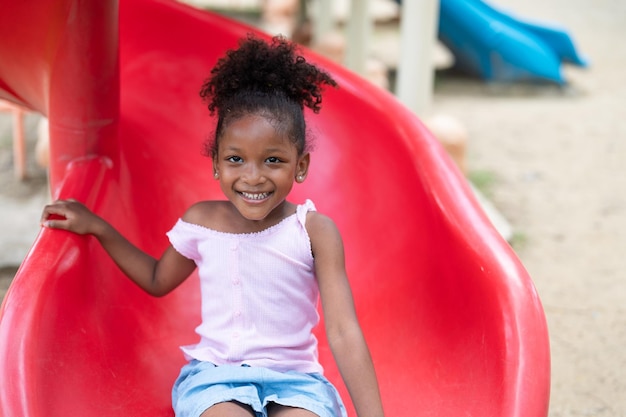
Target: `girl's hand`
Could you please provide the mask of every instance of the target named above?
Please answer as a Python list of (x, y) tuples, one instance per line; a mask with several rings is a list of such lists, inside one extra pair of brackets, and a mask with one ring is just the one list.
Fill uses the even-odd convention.
[(79, 234), (92, 234), (96, 235), (106, 226), (106, 222), (81, 203), (73, 199), (66, 200), (58, 200), (46, 206), (43, 211), (41, 219), (41, 226), (49, 228), (67, 230)]
[(166, 249), (161, 258), (157, 260), (130, 242), (107, 222), (76, 200), (69, 199), (67, 200), (59, 200), (45, 207), (41, 219), (42, 226), (55, 229), (67, 230), (79, 234), (92, 234), (99, 242), (113, 260), (126, 275), (146, 292), (155, 296), (162, 296), (168, 293), (178, 286), (192, 273), (196, 266), (194, 261), (186, 258), (177, 252), (171, 245)]

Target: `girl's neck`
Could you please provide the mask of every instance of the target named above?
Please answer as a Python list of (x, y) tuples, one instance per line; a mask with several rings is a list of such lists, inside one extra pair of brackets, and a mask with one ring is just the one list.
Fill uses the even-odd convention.
[(285, 200), (265, 217), (263, 220), (251, 220), (243, 217), (233, 204), (229, 202), (230, 210), (229, 209), (230, 214), (227, 220), (229, 225), (228, 229), (232, 229), (232, 233), (254, 233), (262, 231), (276, 225), (286, 218), (292, 215), (296, 212), (296, 205)]

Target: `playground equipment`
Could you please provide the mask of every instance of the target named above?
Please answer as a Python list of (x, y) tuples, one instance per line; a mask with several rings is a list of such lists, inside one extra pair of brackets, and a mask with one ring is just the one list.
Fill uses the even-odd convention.
[[(457, 168), (420, 121), (389, 94), (323, 58), (308, 54), (308, 58), (328, 68), (342, 87), (327, 92), (321, 115), (309, 115), (310, 128), (317, 138), (309, 179), (294, 189), (292, 202), (312, 198), (319, 210), (333, 217), (344, 236), (348, 269), (362, 325), (375, 363), (388, 416), (457, 416), (546, 417), (548, 408), (550, 369), (548, 337), (544, 313), (532, 281), (509, 246), (492, 227)], [(130, 0), (114, 1), (44, 0), (37, 2), (6, 2), (0, 15), (0, 97), (47, 115), (50, 125), (50, 188), (55, 199), (72, 197), (83, 201), (145, 250), (157, 257), (168, 243), (164, 234), (187, 207), (199, 199), (222, 198), (218, 186), (211, 179), (210, 160), (201, 155), (202, 143), (211, 130), (213, 121), (197, 96), (197, 89), (219, 56), (253, 28), (167, 0)], [(17, 274), (0, 310), (0, 415), (15, 417), (66, 416), (172, 416), (169, 390), (184, 360), (177, 346), (195, 342), (194, 329), (200, 318), (196, 276), (165, 298), (150, 298), (123, 276), (93, 238), (55, 230), (42, 230)], [(320, 331), (320, 356), (327, 375), (349, 400)]]
[(587, 66), (587, 61), (578, 53), (568, 32), (559, 26), (528, 22), (498, 10), (482, 0), (441, 0), (438, 35), (443, 44), (447, 46), (455, 57), (454, 69), (491, 81), (512, 81), (525, 80), (554, 82), (560, 84), (566, 83), (560, 67), (563, 62), (583, 67)]

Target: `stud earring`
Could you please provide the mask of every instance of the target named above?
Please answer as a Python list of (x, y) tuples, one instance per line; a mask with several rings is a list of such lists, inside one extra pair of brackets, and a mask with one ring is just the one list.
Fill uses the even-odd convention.
[(302, 175), (298, 175), (297, 177), (297, 181), (302, 182), (304, 178), (304, 176)]
[(214, 178), (217, 179), (219, 178), (219, 174), (216, 170), (214, 173)]

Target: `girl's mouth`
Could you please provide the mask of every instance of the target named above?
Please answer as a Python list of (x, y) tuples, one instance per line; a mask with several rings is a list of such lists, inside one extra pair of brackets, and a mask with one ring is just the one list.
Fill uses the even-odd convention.
[(239, 192), (240, 196), (241, 194), (245, 199), (258, 201), (263, 200), (269, 197), (272, 194), (269, 192), (259, 193)]

